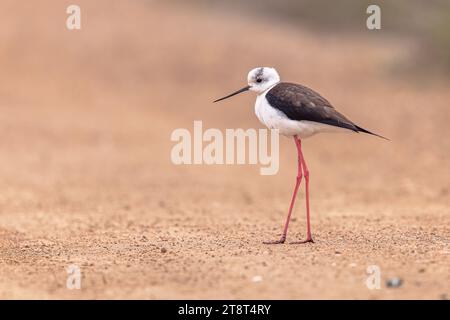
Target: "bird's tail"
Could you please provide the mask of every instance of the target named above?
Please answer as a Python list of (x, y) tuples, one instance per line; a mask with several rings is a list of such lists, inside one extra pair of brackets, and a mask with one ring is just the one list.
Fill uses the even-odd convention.
[(383, 139), (390, 141), (391, 140), (387, 138), (377, 134), (369, 131), (361, 127), (357, 126), (356, 125), (357, 130), (355, 131), (360, 132), (361, 132), (376, 136)]

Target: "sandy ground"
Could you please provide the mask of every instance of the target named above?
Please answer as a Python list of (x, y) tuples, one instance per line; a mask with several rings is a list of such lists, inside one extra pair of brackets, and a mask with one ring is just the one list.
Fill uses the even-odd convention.
[[(402, 39), (390, 39), (382, 33), (362, 36), (317, 35), (279, 22), (269, 30), (265, 19), (150, 2), (79, 1), (82, 9), (82, 31), (72, 32), (65, 29), (66, 3), (59, 1), (41, 1), (37, 4), (1, 1), (0, 56), (1, 63), (0, 96), (0, 298), (88, 299), (107, 298), (167, 299), (172, 298), (307, 299), (314, 298), (375, 299), (423, 298), (444, 299), (450, 296), (450, 126), (448, 82), (423, 76), (407, 77), (395, 73), (395, 66), (407, 56), (413, 46)], [(259, 65), (276, 66), (284, 79), (303, 83), (323, 93), (337, 108), (360, 125), (391, 138), (391, 142), (360, 134), (324, 135), (305, 141), (304, 148), (311, 172), (312, 225), (315, 244), (266, 246), (261, 243), (280, 235), (295, 180), (296, 160), (294, 143), (284, 137), (281, 142), (281, 168), (276, 176), (260, 176), (258, 166), (174, 166), (170, 160), (170, 133), (177, 128), (192, 128), (194, 120), (203, 120), (204, 128), (261, 128), (253, 112), (254, 95), (248, 94), (215, 106), (210, 101), (244, 85), (247, 70)], [(288, 239), (299, 240), (305, 235), (304, 192), (302, 187)], [(81, 290), (66, 289), (67, 267), (73, 263), (80, 267), (82, 274)], [(369, 290), (365, 284), (369, 265), (381, 268), (381, 289)], [(399, 288), (388, 288), (385, 281), (399, 277), (403, 282)]]

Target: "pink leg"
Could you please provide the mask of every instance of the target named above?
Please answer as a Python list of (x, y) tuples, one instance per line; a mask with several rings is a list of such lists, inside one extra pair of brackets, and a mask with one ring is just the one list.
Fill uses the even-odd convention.
[(306, 240), (301, 241), (291, 242), (291, 244), (299, 244), (311, 242), (314, 242), (311, 235), (310, 219), (310, 215), (309, 194), (309, 171), (304, 157), (301, 150), (301, 142), (300, 145), (300, 154), (303, 171), (303, 173), (305, 177), (305, 190), (307, 217), (306, 215), (307, 221), (307, 235)]
[(299, 186), (301, 182), (302, 178), (302, 168), (301, 145), (301, 140), (296, 137), (298, 136), (294, 136), (294, 139), (297, 147), (298, 157), (298, 170), (297, 174), (296, 183), (291, 201), (288, 214), (283, 231), (283, 233), (280, 239), (279, 240), (262, 242), (265, 244), (280, 244), (285, 242), (288, 228), (291, 217), (292, 212), (296, 198)]

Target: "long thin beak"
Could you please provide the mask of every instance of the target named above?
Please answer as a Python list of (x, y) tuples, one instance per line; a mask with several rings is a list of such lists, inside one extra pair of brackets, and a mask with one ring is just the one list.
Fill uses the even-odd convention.
[(237, 91), (226, 96), (221, 98), (214, 101), (213, 102), (213, 103), (229, 98), (238, 94), (249, 90), (250, 88), (250, 86), (247, 86)]

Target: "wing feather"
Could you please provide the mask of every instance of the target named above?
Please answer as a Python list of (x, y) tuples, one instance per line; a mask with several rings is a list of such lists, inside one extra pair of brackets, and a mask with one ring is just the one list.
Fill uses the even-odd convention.
[(343, 115), (336, 111), (329, 101), (324, 98), (318, 93), (307, 87), (298, 84), (283, 82), (273, 87), (266, 95), (266, 98), (270, 104), (272, 106), (283, 112), (289, 119), (298, 121), (305, 120), (317, 122), (325, 124), (344, 128), (355, 131), (359, 131), (359, 127), (358, 127)]

